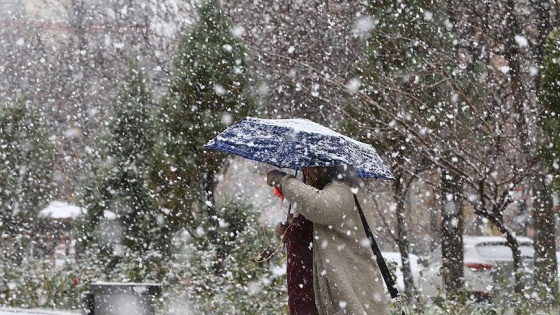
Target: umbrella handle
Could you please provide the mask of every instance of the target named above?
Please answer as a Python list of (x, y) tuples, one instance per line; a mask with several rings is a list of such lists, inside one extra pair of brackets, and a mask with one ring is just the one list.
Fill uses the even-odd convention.
[[(292, 204), (290, 203), (288, 207), (288, 211), (286, 221), (286, 223), (288, 223), (289, 213), (290, 215), (291, 209)], [(297, 177), (298, 171), (299, 170), (295, 170), (295, 175), (293, 176)], [(305, 174), (303, 174), (303, 182), (305, 182)]]

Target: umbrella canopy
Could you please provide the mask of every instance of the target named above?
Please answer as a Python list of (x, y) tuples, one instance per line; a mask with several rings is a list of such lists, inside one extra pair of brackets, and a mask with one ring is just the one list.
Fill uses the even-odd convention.
[(385, 164), (372, 146), (347, 137), (328, 128), (306, 119), (265, 119), (246, 117), (228, 128), (206, 144), (204, 147), (238, 155), (245, 158), (270, 164), (280, 168), (299, 170), (303, 167), (312, 166), (320, 166), (324, 167), (340, 165), (350, 165), (356, 168), (357, 176), (363, 178), (392, 179), (394, 178)]

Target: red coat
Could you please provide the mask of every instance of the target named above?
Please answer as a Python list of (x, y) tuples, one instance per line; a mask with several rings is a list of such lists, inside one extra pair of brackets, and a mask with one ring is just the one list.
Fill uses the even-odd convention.
[(314, 315), (319, 313), (315, 304), (315, 298), (313, 282), (313, 251), (312, 247), (313, 239), (313, 223), (302, 215), (295, 217), (285, 236), (286, 241), (287, 261), (287, 276), (288, 298), (289, 311), (291, 315)]

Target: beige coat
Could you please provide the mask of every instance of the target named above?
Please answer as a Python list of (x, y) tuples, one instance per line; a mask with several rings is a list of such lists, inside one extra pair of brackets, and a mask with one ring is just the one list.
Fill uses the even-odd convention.
[[(371, 314), (380, 315), (387, 314), (386, 305), (386, 295), (382, 277), (363, 228), (353, 197), (351, 187), (345, 183), (339, 182), (332, 182), (323, 189), (319, 190), (303, 183), (289, 174), (283, 178), (281, 185), (283, 193), (287, 200), (293, 204), (294, 210), (302, 214), (314, 224), (313, 256), (314, 264), (314, 288), (317, 306), (320, 314), (330, 315), (339, 314)], [(365, 213), (367, 220), (371, 226), (372, 219), (370, 213)]]

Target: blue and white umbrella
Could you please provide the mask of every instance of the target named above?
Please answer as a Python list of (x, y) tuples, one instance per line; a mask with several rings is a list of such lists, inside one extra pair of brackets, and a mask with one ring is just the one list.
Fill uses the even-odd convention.
[(229, 127), (206, 144), (205, 147), (241, 156), (245, 158), (270, 164), (279, 168), (285, 168), (299, 170), (303, 167), (312, 166), (323, 166), (350, 165), (356, 168), (357, 176), (361, 178), (394, 179), (391, 173), (376, 151), (371, 145), (360, 142), (336, 132), (328, 128), (306, 119), (264, 119), (247, 117)]

